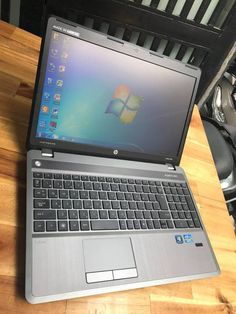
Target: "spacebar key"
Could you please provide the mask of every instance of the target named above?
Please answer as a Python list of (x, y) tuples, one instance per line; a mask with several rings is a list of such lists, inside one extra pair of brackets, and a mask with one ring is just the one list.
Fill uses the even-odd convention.
[(118, 221), (114, 220), (98, 220), (94, 221), (91, 221), (91, 229), (94, 230), (118, 230), (119, 228)]

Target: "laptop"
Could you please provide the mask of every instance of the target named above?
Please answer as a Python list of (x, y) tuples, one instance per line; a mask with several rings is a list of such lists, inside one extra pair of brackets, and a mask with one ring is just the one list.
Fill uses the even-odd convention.
[(220, 271), (183, 169), (179, 165), (190, 120), (200, 75), (198, 68), (170, 59), (152, 51), (55, 17), (49, 17), (43, 38), (41, 49), (27, 143), (27, 169), (26, 282), (25, 297), (31, 303), (38, 303), (183, 281), (217, 275)]

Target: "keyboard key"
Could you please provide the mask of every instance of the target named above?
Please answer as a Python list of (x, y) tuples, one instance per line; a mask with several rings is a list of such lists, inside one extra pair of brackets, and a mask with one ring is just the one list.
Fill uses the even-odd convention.
[(105, 209), (111, 209), (111, 202), (109, 201), (102, 201), (103, 207)]
[(122, 210), (121, 210), (117, 212), (119, 220), (120, 219), (126, 219), (126, 212)]
[(164, 195), (160, 195), (156, 194), (155, 197), (156, 195), (156, 199), (159, 203), (162, 210), (168, 210), (167, 201), (166, 203), (165, 197)]
[(148, 229), (153, 229), (154, 227), (152, 220), (146, 220), (147, 225)]
[(125, 209), (124, 210), (128, 209), (128, 202), (126, 201), (122, 201), (120, 202), (121, 208), (121, 209)]
[(126, 221), (124, 220), (120, 220), (119, 223), (121, 231), (122, 230), (126, 230), (127, 229), (126, 225)]
[(187, 220), (188, 225), (190, 228), (194, 228), (195, 226), (192, 220)]
[(72, 180), (80, 180), (80, 175), (72, 175)]
[(50, 205), (49, 200), (41, 199), (35, 199), (34, 202), (34, 208), (45, 208), (45, 209), (49, 208)]
[(64, 189), (72, 189), (73, 187), (73, 182), (71, 181), (64, 181)]
[(53, 183), (53, 188), (58, 189), (62, 189), (63, 187), (62, 181), (56, 180), (54, 180)]
[(65, 210), (59, 210), (58, 209), (57, 214), (58, 219), (67, 219), (67, 211)]
[(90, 176), (90, 181), (93, 181), (91, 182), (97, 181), (97, 177), (95, 176)]
[(178, 228), (188, 228), (188, 225), (186, 221), (184, 220), (174, 220), (175, 227)]
[(178, 213), (179, 212), (173, 211), (171, 213), (173, 219), (178, 219), (179, 218)]
[(110, 177), (107, 177), (106, 180), (106, 182), (112, 182), (114, 180)]
[(160, 204), (157, 202), (153, 202), (152, 205), (154, 210), (160, 210), (161, 208), (160, 209)]
[(144, 193), (149, 193), (150, 191), (149, 186), (145, 186), (145, 184), (142, 188)]
[(100, 182), (105, 182), (105, 178), (103, 177), (99, 177), (98, 180)]
[(90, 219), (98, 219), (98, 211), (96, 210), (89, 210), (89, 215)]
[(151, 215), (152, 219), (158, 219), (159, 217), (159, 215), (157, 211), (151, 211)]
[(80, 200), (73, 200), (73, 208), (76, 209), (82, 209), (82, 201)]
[(141, 194), (141, 200), (144, 201), (148, 201), (149, 200), (148, 195), (149, 194)]
[(120, 209), (120, 205), (119, 201), (112, 201), (111, 204), (112, 204), (112, 208), (115, 209)]
[(66, 221), (58, 221), (58, 231), (68, 231), (68, 222)]
[(143, 217), (146, 219), (151, 219), (151, 212), (148, 210), (144, 211), (143, 212)]
[(136, 201), (141, 201), (141, 195), (138, 193), (133, 193), (133, 200)]
[(195, 211), (195, 209), (194, 205), (190, 196), (186, 196), (185, 198), (188, 205), (190, 211)]
[(33, 187), (38, 188), (42, 187), (41, 186), (41, 180), (39, 179), (34, 179), (33, 182)]
[(136, 203), (139, 210), (145, 210), (144, 202), (138, 202)]
[(54, 179), (62, 179), (62, 174), (54, 174)]
[(135, 187), (135, 191), (138, 193), (142, 193), (142, 186), (140, 185), (136, 185)]
[(140, 225), (138, 220), (133, 220), (133, 224), (135, 229), (140, 229)]
[(108, 219), (108, 214), (107, 210), (99, 210), (99, 213), (100, 219)]
[(135, 182), (136, 184), (141, 185), (142, 184), (142, 180), (138, 179), (136, 179)]
[(119, 191), (123, 192), (127, 192), (127, 188), (125, 184), (119, 184)]
[(82, 219), (88, 219), (88, 211), (86, 210), (79, 210), (79, 218)]
[(34, 197), (37, 198), (46, 198), (46, 189), (34, 189), (33, 192)]
[(118, 230), (119, 228), (118, 221), (116, 220), (93, 220), (95, 221), (91, 221), (91, 229), (94, 230)]
[(82, 220), (84, 221), (80, 221), (80, 228), (82, 231), (86, 231), (90, 230), (90, 228), (89, 221)]
[(45, 188), (52, 188), (52, 180), (47, 179), (43, 179), (42, 182), (42, 187)]
[(111, 200), (116, 200), (116, 193), (114, 192), (107, 192), (108, 199)]
[[(185, 215), (184, 212), (179, 212), (178, 215), (180, 219), (185, 219)], [(190, 216), (191, 216), (191, 215), (190, 214)]]
[(39, 172), (33, 172), (33, 177), (36, 178), (43, 178), (43, 173)]
[(105, 191), (110, 191), (110, 184), (108, 183), (102, 183), (102, 190)]
[(93, 189), (96, 190), (101, 190), (102, 186), (101, 183), (97, 182), (93, 183)]
[(118, 184), (112, 183), (114, 184), (109, 185), (111, 186), (111, 190), (114, 191), (119, 191), (119, 187)]
[(45, 225), (44, 221), (34, 221), (34, 232), (44, 232), (45, 230)]
[(96, 209), (102, 209), (102, 205), (101, 201), (93, 201), (93, 208)]
[(167, 220), (167, 225), (169, 229), (173, 229), (174, 227), (172, 220)]
[(192, 217), (191, 218), (191, 213), (189, 212), (184, 212), (186, 219), (191, 219)]
[(133, 200), (132, 193), (124, 193), (125, 197), (125, 200), (130, 201), (132, 201)]
[(153, 208), (152, 203), (148, 202), (145, 202), (145, 206), (146, 210), (153, 210)]
[(49, 189), (48, 192), (48, 197), (51, 198), (57, 198), (58, 196), (58, 191), (57, 190)]
[(52, 173), (44, 173), (44, 178), (51, 179), (52, 179), (53, 176)]
[(128, 179), (124, 178), (122, 178), (121, 181), (121, 183), (123, 183), (127, 184), (128, 183)]
[(156, 229), (160, 229), (161, 227), (159, 221), (155, 219), (154, 221), (153, 219), (154, 228)]
[(62, 205), (63, 209), (72, 209), (72, 204), (71, 200), (62, 200)]
[(141, 229), (147, 229), (147, 225), (145, 220), (141, 220), (139, 221), (140, 223)]
[(86, 209), (92, 209), (92, 201), (90, 200), (84, 200), (83, 203), (83, 207)]
[(79, 195), (77, 190), (71, 190), (69, 191), (70, 199), (78, 199)]
[(61, 209), (61, 200), (59, 199), (55, 200), (51, 200), (51, 208), (54, 209)]
[(89, 194), (88, 191), (79, 191), (80, 199), (88, 199), (89, 198)]
[(128, 185), (127, 187), (127, 191), (130, 192), (135, 192), (135, 189), (133, 185)]
[(113, 178), (113, 182), (116, 183), (120, 183), (121, 182), (119, 178)]
[(63, 177), (64, 180), (71, 180), (71, 175), (69, 174), (64, 174)]
[(77, 210), (71, 210), (67, 211), (69, 212), (69, 219), (78, 219), (78, 215)]
[(96, 191), (90, 191), (89, 193), (90, 199), (95, 200), (93, 199), (98, 199), (98, 192)]
[(134, 214), (135, 212), (135, 217), (138, 219), (142, 219), (143, 217), (142, 211), (135, 211)]
[(82, 190), (83, 188), (83, 183), (80, 181), (74, 181), (74, 189), (78, 190)]
[(160, 224), (162, 229), (167, 229), (168, 228), (166, 220), (160, 220)]
[(54, 210), (34, 210), (34, 219), (37, 220), (43, 220), (52, 219), (56, 219), (56, 211)]
[(67, 199), (68, 197), (68, 191), (66, 190), (59, 190), (59, 197), (62, 198)]
[(81, 178), (82, 181), (89, 181), (89, 177), (86, 175), (82, 175)]
[(128, 220), (126, 221), (127, 225), (127, 229), (132, 230), (130, 229), (134, 229), (134, 228), (132, 220)]
[(50, 232), (57, 231), (57, 226), (56, 221), (46, 221), (46, 231)]
[(135, 215), (134, 211), (128, 210), (130, 211), (126, 211), (127, 218), (130, 219), (135, 219)]
[(136, 203), (134, 202), (128, 202), (129, 209), (132, 210), (136, 210), (137, 208)]
[(100, 192), (98, 193), (99, 195), (99, 199), (102, 200), (107, 200), (107, 193), (105, 192)]
[(113, 210), (110, 210), (108, 211), (109, 219), (117, 219), (117, 212)]
[(70, 231), (78, 231), (79, 230), (79, 226), (78, 221), (69, 221), (69, 225)]
[(87, 190), (92, 190), (93, 187), (91, 182), (84, 182), (83, 185), (84, 189)]

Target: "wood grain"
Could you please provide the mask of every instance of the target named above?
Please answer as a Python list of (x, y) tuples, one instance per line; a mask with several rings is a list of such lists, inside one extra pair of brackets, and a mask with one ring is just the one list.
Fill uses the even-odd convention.
[(24, 298), (24, 267), (25, 245), (25, 144), (32, 97), (40, 44), (40, 38), (0, 21), (0, 28), (0, 188), (1, 195), (0, 210), (0, 313), (98, 313), (210, 313), (236, 313), (236, 242), (232, 222), (227, 211), (217, 175), (197, 107), (195, 107), (188, 134), (181, 165), (185, 169), (210, 239), (222, 272), (220, 276), (214, 278), (126, 291), (51, 303), (36, 305), (29, 305)]

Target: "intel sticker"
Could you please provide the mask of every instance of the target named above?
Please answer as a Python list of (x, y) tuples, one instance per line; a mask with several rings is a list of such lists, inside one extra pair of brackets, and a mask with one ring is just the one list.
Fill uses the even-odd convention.
[(175, 239), (177, 244), (183, 244), (184, 240), (183, 242), (183, 237), (180, 235), (175, 235)]
[(193, 243), (192, 235), (190, 234), (184, 234), (183, 237), (185, 243)]

